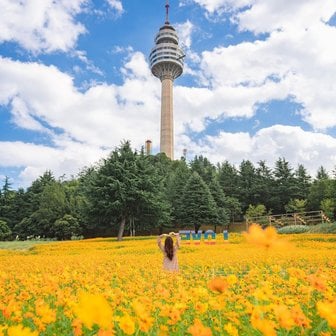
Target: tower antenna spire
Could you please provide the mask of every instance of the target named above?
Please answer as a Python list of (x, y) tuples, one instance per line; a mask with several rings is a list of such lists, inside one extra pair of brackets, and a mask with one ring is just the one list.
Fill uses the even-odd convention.
[(169, 24), (169, 6), (170, 8), (169, 4), (169, 0), (166, 0), (166, 6), (165, 4), (166, 10), (166, 17), (165, 24)]

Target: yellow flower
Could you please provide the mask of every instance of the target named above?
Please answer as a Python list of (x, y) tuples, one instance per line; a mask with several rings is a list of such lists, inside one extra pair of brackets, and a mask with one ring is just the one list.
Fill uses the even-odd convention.
[(224, 326), (224, 330), (231, 336), (239, 336), (239, 335), (238, 331), (236, 327), (231, 324), (233, 323), (228, 323)]
[(263, 333), (264, 336), (276, 336), (275, 325), (276, 324), (272, 321), (264, 319), (255, 319), (251, 321), (253, 327)]
[(320, 316), (327, 320), (328, 324), (333, 328), (336, 328), (336, 301), (332, 302), (326, 302), (318, 301), (316, 307), (317, 305), (317, 310)]
[(208, 303), (197, 302), (195, 305), (195, 309), (200, 313), (202, 314), (206, 312), (208, 309)]
[(123, 332), (128, 335), (132, 335), (135, 331), (135, 324), (134, 322), (128, 314), (127, 314), (123, 316), (122, 316), (119, 321), (119, 325)]
[(233, 274), (229, 274), (231, 275), (228, 275), (226, 279), (227, 279), (227, 282), (231, 285), (236, 284), (238, 281), (237, 276)]
[(103, 328), (108, 329), (112, 328), (112, 310), (107, 301), (102, 295), (95, 295), (87, 293), (82, 293), (78, 304), (75, 308), (75, 312), (77, 316), (83, 323), (83, 324), (89, 328), (92, 328), (94, 324), (96, 324)]
[(38, 332), (36, 331), (32, 331), (29, 329), (20, 325), (16, 326), (12, 326), (8, 328), (7, 332), (8, 336), (38, 336)]
[(212, 336), (212, 332), (210, 328), (209, 327), (205, 327), (199, 319), (194, 320), (194, 324), (188, 328), (188, 332), (193, 336)]

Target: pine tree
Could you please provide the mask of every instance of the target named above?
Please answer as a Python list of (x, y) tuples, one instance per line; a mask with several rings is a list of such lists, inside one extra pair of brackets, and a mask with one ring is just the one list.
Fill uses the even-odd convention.
[(195, 232), (203, 225), (211, 225), (218, 221), (216, 210), (216, 204), (214, 199), (208, 187), (196, 171), (190, 177), (187, 182), (183, 194), (183, 226), (194, 226)]

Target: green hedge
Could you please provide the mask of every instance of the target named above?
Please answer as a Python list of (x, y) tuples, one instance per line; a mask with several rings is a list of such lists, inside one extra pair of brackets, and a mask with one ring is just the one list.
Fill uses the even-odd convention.
[(310, 227), (308, 232), (311, 233), (322, 233), (331, 234), (336, 233), (336, 222), (332, 223), (326, 223), (320, 224)]
[(278, 229), (278, 233), (281, 234), (294, 234), (305, 233), (309, 231), (310, 227), (305, 225), (290, 225)]

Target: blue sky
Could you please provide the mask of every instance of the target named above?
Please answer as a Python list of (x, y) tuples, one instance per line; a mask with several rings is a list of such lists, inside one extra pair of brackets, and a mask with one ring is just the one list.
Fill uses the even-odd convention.
[[(153, 141), (153, 154), (159, 151), (160, 99), (160, 81), (152, 76), (148, 64), (148, 56), (153, 45), (155, 35), (165, 19), (165, 0), (30, 0), (24, 1), (0, 0), (0, 179), (9, 176), (14, 187), (26, 187), (46, 170), (51, 170), (57, 176), (75, 176), (83, 167), (96, 163), (127, 138), (134, 148), (140, 148), (148, 138)], [(170, 0), (170, 21), (176, 28), (186, 55), (184, 74), (175, 81), (174, 94), (175, 138), (175, 157), (179, 158), (186, 147), (189, 159), (201, 154), (206, 156), (214, 163), (226, 160), (237, 165), (244, 159), (254, 161), (265, 160), (271, 167), (279, 157), (285, 157), (294, 168), (301, 162), (313, 176), (321, 164), (331, 173), (336, 164), (336, 0), (283, 0)]]

